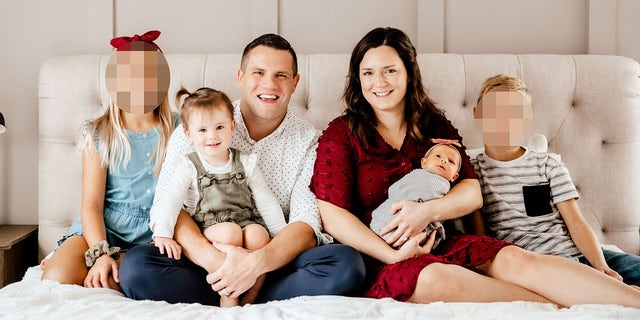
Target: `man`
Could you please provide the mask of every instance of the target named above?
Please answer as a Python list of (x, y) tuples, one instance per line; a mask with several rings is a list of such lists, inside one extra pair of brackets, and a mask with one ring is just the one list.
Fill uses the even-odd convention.
[[(120, 284), (127, 296), (136, 299), (147, 299), (215, 305), (219, 304), (219, 294), (236, 298), (252, 286), (260, 275), (269, 273), (256, 302), (286, 299), (303, 295), (347, 295), (357, 292), (365, 274), (362, 258), (352, 247), (331, 243), (331, 238), (321, 232), (321, 223), (315, 197), (308, 188), (313, 169), (318, 132), (309, 122), (298, 118), (288, 111), (288, 104), (299, 80), (296, 53), (285, 39), (275, 34), (266, 34), (255, 39), (244, 48), (238, 79), (242, 99), (234, 103), (237, 128), (231, 146), (245, 153), (258, 154), (258, 165), (271, 189), (278, 199), (288, 223), (264, 248), (251, 252), (236, 247), (219, 244), (213, 245), (203, 236), (190, 216), (184, 210), (180, 213), (174, 232), (175, 239), (181, 246), (185, 256), (177, 260), (159, 252), (156, 246), (138, 246), (128, 251), (121, 265)], [(172, 135), (155, 196), (162, 198), (165, 186), (172, 174), (172, 159), (177, 152), (187, 153), (190, 148), (180, 125)]]

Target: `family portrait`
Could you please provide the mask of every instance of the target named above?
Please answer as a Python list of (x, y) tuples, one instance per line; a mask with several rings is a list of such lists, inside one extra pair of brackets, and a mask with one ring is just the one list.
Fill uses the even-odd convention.
[[(508, 52), (425, 52), (424, 38), (413, 29), (391, 24), (375, 24), (356, 34), (342, 53), (311, 54), (299, 51), (294, 37), (281, 32), (263, 32), (242, 38), (242, 48), (232, 53), (194, 54), (163, 45), (178, 35), (154, 26), (95, 40), (110, 48), (108, 54), (49, 57), (39, 66), (38, 102), (39, 122), (37, 230), (33, 247), (6, 246), (6, 262), (16, 254), (25, 257), (19, 277), (0, 288), (0, 318), (15, 319), (94, 317), (100, 319), (119, 314), (126, 318), (324, 319), (547, 318), (633, 319), (640, 316), (640, 219), (636, 207), (639, 172), (633, 160), (639, 156), (640, 63), (621, 54)], [(18, 250), (38, 254), (37, 262)], [(214, 41), (205, 37), (186, 37), (195, 41)], [(13, 130), (7, 115), (6, 132)]]

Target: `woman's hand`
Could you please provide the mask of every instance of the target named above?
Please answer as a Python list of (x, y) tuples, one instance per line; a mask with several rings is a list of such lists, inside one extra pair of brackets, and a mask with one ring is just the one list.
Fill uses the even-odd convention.
[(174, 240), (169, 238), (163, 237), (154, 237), (154, 245), (159, 248), (160, 254), (165, 254), (165, 250), (168, 257), (173, 259), (179, 260), (181, 255), (182, 249), (180, 245)]
[(118, 269), (118, 265), (115, 259), (108, 255), (104, 254), (97, 259), (94, 264), (90, 269), (84, 281), (84, 286), (88, 288), (111, 288), (109, 284), (109, 276), (113, 275), (114, 282), (119, 283)]
[(384, 235), (393, 231), (393, 233), (390, 238), (386, 241), (391, 246), (396, 248), (401, 246), (407, 242), (407, 240), (423, 231), (430, 222), (428, 215), (424, 214), (424, 207), (429, 205), (429, 201), (422, 203), (406, 200), (393, 203), (391, 207), (391, 213), (397, 216), (391, 221), (381, 230), (381, 234)]
[(427, 236), (426, 232), (422, 232), (412, 237), (405, 242), (397, 251), (397, 257), (395, 262), (399, 262), (414, 257), (419, 256), (430, 253), (433, 247), (435, 241), (436, 231), (432, 231), (427, 240), (425, 244), (421, 246), (420, 243), (425, 240)]

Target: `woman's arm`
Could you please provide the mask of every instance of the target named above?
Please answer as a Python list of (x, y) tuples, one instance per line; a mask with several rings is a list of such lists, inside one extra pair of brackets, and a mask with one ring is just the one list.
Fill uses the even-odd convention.
[(482, 205), (482, 197), (479, 183), (477, 179), (465, 179), (456, 184), (446, 196), (421, 203), (410, 201), (400, 201), (393, 204), (391, 208), (392, 212), (396, 212), (397, 217), (392, 220), (380, 233), (383, 234), (392, 230), (397, 229), (388, 240), (389, 243), (394, 243), (404, 235), (408, 237), (412, 237), (424, 230), (429, 223), (436, 221), (441, 221), (460, 217), (480, 208)]
[(270, 235), (273, 237), (286, 226), (286, 222), (284, 218), (284, 214), (277, 199), (267, 184), (263, 175), (259, 168), (255, 165), (256, 159), (256, 155), (251, 155), (252, 167), (251, 165), (252, 170), (249, 172), (248, 165), (244, 165), (248, 175), (247, 183), (251, 191), (252, 195), (257, 211), (263, 219)]
[(424, 234), (415, 236), (410, 239), (398, 250), (391, 248), (386, 242), (365, 225), (356, 217), (346, 210), (325, 201), (318, 200), (318, 204), (324, 228), (328, 232), (336, 239), (342, 243), (350, 246), (361, 252), (385, 263), (389, 264), (404, 260), (413, 256), (425, 254), (430, 252), (435, 237), (431, 236), (429, 241), (422, 247), (418, 245), (425, 238)]

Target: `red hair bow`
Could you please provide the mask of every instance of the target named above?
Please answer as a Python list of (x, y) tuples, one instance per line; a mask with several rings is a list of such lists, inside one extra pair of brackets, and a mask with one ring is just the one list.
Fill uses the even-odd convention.
[(110, 44), (118, 50), (118, 49), (126, 44), (136, 41), (144, 41), (152, 44), (161, 51), (160, 49), (153, 41), (157, 39), (160, 35), (160, 31), (156, 30), (152, 30), (147, 32), (142, 35), (137, 35), (136, 33), (133, 37), (121, 36), (123, 37), (118, 37), (111, 39)]

